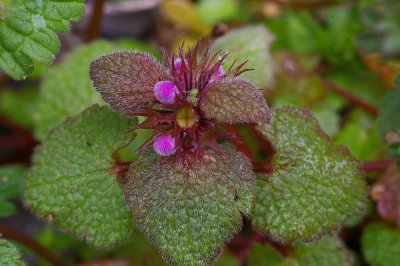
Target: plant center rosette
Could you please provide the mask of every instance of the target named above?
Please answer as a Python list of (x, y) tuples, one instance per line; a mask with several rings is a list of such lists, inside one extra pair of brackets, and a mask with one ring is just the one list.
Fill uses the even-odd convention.
[(270, 111), (259, 89), (249, 82), (238, 77), (242, 73), (251, 69), (244, 69), (245, 62), (235, 67), (235, 63), (225, 70), (223, 64), (229, 53), (218, 53), (211, 55), (208, 48), (199, 57), (199, 42), (192, 50), (189, 46), (187, 55), (183, 51), (183, 45), (178, 54), (168, 54), (165, 50), (163, 55), (164, 66), (158, 63), (156, 59), (146, 53), (132, 52), (118, 52), (101, 57), (91, 64), (90, 74), (96, 88), (100, 93), (105, 101), (115, 110), (128, 117), (141, 116), (147, 117), (144, 121), (133, 129), (153, 129), (152, 135), (142, 146), (139, 151), (153, 145), (154, 151), (161, 156), (174, 156), (179, 161), (188, 161), (194, 154), (196, 158), (203, 156), (205, 151), (210, 148), (222, 152), (216, 139), (231, 138), (224, 130), (224, 124), (245, 123), (268, 123), (270, 119)]
[(164, 50), (163, 65), (147, 53), (131, 52), (118, 52), (103, 56), (91, 63), (90, 75), (95, 87), (110, 107), (128, 117), (143, 116), (147, 119), (132, 129), (152, 129), (152, 135), (138, 150), (140, 155), (138, 160), (132, 163), (125, 181), (125, 198), (128, 205), (133, 211), (135, 224), (160, 250), (167, 261), (175, 265), (209, 265), (217, 256), (221, 248), (241, 226), (242, 216), (250, 213), (255, 186), (255, 176), (251, 163), (248, 158), (228, 145), (223, 145), (220, 140), (235, 141), (224, 128), (227, 124), (246, 123), (264, 124), (270, 122), (270, 111), (263, 97), (262, 92), (251, 83), (237, 76), (248, 70), (244, 68), (245, 63), (237, 65), (223, 66), (228, 54), (219, 52), (210, 54), (208, 45), (199, 57), (200, 46), (198, 42), (193, 49), (189, 48), (186, 54), (181, 46), (178, 54), (169, 54)]

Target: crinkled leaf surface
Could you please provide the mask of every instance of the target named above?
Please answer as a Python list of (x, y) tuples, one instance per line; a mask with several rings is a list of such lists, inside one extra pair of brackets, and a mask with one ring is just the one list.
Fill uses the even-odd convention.
[(250, 209), (253, 196), (254, 178), (251, 164), (247, 158), (240, 153), (227, 153), (225, 157), (210, 153), (190, 162), (190, 166), (186, 171), (181, 163), (177, 163), (173, 157), (162, 160), (151, 152), (136, 162), (129, 175), (130, 179), (125, 187), (126, 198), (129, 207), (133, 209), (135, 223), (139, 228), (160, 250), (166, 260), (174, 265), (208, 265), (214, 260), (223, 246), (241, 226), (241, 213), (248, 214)]
[(9, 75), (15, 79), (21, 79), (26, 77), (26, 75), (33, 71), (33, 61), (47, 64), (53, 61), (60, 48), (60, 43), (55, 31), (60, 32), (67, 32), (69, 29), (69, 22), (78, 20), (84, 13), (84, 0), (44, 0), (40, 1), (30, 0), (19, 0), (12, 3), (9, 7), (4, 10), (0, 19), (0, 67)]
[(332, 229), (336, 229), (352, 217), (364, 211), (366, 200), (366, 185), (360, 173), (358, 164), (344, 147), (333, 145), (322, 131), (318, 124), (309, 112), (287, 106), (273, 110), (271, 124), (260, 126), (259, 130), (272, 142), (276, 149), (276, 153), (272, 160), (274, 171), (268, 176), (257, 176), (257, 191), (252, 216), (254, 228), (283, 241), (292, 241), (297, 239), (310, 240), (316, 238)]
[(382, 136), (386, 136), (386, 134), (393, 132), (397, 134), (400, 134), (400, 94), (400, 88), (397, 88), (394, 90), (386, 93), (384, 97), (380, 106), (380, 110), (378, 121), (378, 127), (379, 131)]
[(387, 266), (400, 265), (400, 230), (397, 226), (392, 228), (384, 224), (369, 224), (364, 230), (362, 238), (362, 246), (363, 252), (367, 262), (372, 266)]
[(377, 209), (380, 215), (386, 220), (396, 223), (400, 226), (400, 172), (394, 165), (389, 168), (385, 172), (374, 185), (372, 189), (372, 197), (377, 203)]
[(105, 53), (118, 48), (111, 43), (104, 41), (97, 41), (87, 45), (83, 46), (73, 51), (58, 65), (54, 67), (47, 72), (43, 83), (40, 89), (36, 110), (34, 114), (34, 118), (36, 123), (35, 134), (37, 138), (42, 139), (46, 137), (49, 131), (59, 123), (67, 116), (76, 114), (95, 103), (102, 104), (101, 96), (95, 90), (89, 77), (89, 68), (90, 62)]
[(168, 74), (164, 68), (160, 65), (154, 57), (146, 53), (138, 52), (116, 52), (101, 57), (92, 62), (90, 66), (90, 76), (97, 91), (99, 91), (104, 100), (114, 109), (128, 116), (134, 116), (133, 113), (142, 110), (146, 107), (150, 106), (156, 102), (156, 98), (154, 94), (154, 85), (159, 81), (164, 80), (168, 80)]
[(307, 244), (303, 243), (295, 244), (293, 253), (286, 257), (284, 257), (271, 247), (258, 244), (253, 245), (248, 256), (248, 265), (251, 266), (261, 265), (268, 266), (330, 266), (332, 265), (349, 266), (353, 265), (354, 258), (337, 237), (325, 237), (318, 241)]
[(245, 67), (255, 69), (244, 73), (240, 76), (250, 81), (256, 85), (260, 89), (267, 87), (272, 80), (273, 68), (272, 60), (269, 51), (270, 45), (274, 38), (272, 34), (262, 25), (254, 25), (250, 26), (247, 26), (234, 30), (215, 40), (212, 44), (211, 48), (214, 53), (220, 50), (231, 53), (225, 62), (224, 66), (229, 67), (235, 59), (239, 63), (241, 63), (247, 60), (249, 60)]
[(66, 120), (56, 128), (35, 152), (33, 159), (33, 165), (26, 178), (24, 185), (24, 191), (25, 203), (41, 217), (50, 220), (63, 229), (70, 231), (79, 237), (96, 246), (106, 246), (130, 239), (133, 230), (132, 217), (125, 203), (123, 189), (112, 172), (113, 159), (112, 152), (130, 141), (130, 137), (123, 134), (126, 130), (135, 124), (137, 120), (128, 120), (106, 107), (93, 106), (74, 117)]
[(258, 123), (268, 123), (270, 119), (270, 110), (265, 101), (261, 91), (257, 89), (254, 85), (247, 81), (239, 78), (227, 78), (213, 82), (209, 85), (201, 101), (200, 106), (206, 117), (211, 119), (215, 119), (220, 122), (231, 123), (249, 122)]
[(9, 266), (23, 266), (26, 264), (21, 260), (21, 256), (19, 252), (15, 246), (11, 243), (10, 242), (3, 239), (0, 239), (0, 265)]
[(13, 203), (8, 200), (18, 196), (20, 192), (20, 188), (21, 180), (25, 170), (25, 167), (22, 165), (6, 165), (0, 167), (0, 217), (8, 216), (14, 214), (16, 210), (16, 208)]

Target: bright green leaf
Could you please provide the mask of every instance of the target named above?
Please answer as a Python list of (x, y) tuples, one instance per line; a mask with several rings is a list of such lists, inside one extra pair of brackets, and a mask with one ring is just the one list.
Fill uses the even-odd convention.
[(272, 34), (262, 25), (255, 25), (251, 26), (247, 26), (234, 30), (215, 40), (211, 47), (212, 51), (216, 52), (221, 49), (224, 52), (228, 52), (230, 53), (223, 66), (228, 69), (235, 59), (237, 65), (247, 60), (249, 60), (245, 67), (254, 69), (254, 70), (243, 73), (241, 77), (248, 80), (254, 84), (259, 88), (262, 89), (266, 87), (271, 83), (273, 76), (273, 70), (272, 59), (269, 52), (270, 45), (274, 38)]
[(4, 240), (5, 239), (0, 239), (0, 265), (9, 266), (23, 266), (26, 264), (25, 263), (21, 261), (21, 256), (19, 252), (15, 246), (8, 241)]
[(38, 89), (31, 87), (27, 87), (17, 91), (9, 90), (5, 90), (0, 93), (0, 113), (2, 113), (14, 121), (24, 126), (29, 128), (33, 126), (33, 113), (38, 93)]
[(20, 1), (14, 1), (3, 10), (0, 20), (0, 67), (9, 75), (15, 79), (23, 79), (28, 74), (33, 71), (33, 61), (47, 64), (53, 61), (60, 48), (60, 41), (54, 31), (65, 32), (69, 31), (69, 22), (78, 20), (84, 13), (84, 0), (66, 0), (62, 1), (54, 0), (44, 0), (40, 1), (30, 0), (22, 0)]
[(400, 265), (400, 228), (396, 227), (390, 227), (384, 224), (370, 224), (364, 229), (364, 233), (362, 237), (362, 246), (363, 252), (367, 262), (372, 266), (389, 266)]
[(216, 257), (223, 246), (241, 226), (241, 212), (245, 215), (249, 213), (253, 196), (254, 178), (250, 161), (240, 153), (233, 153), (226, 151), (225, 157), (210, 152), (202, 157), (190, 161), (190, 166), (186, 170), (184, 164), (172, 158), (166, 158), (160, 161), (160, 157), (151, 151), (136, 162), (129, 175), (130, 179), (126, 185), (125, 190), (127, 203), (133, 211), (136, 225), (160, 250), (167, 261), (174, 265), (209, 265)]
[(344, 147), (333, 145), (309, 112), (287, 106), (275, 110), (272, 115), (272, 122), (268, 125), (259, 126), (259, 130), (272, 142), (276, 149), (276, 153), (272, 160), (274, 171), (270, 176), (259, 176), (257, 180), (257, 190), (252, 216), (254, 228), (283, 241), (293, 241), (297, 239), (309, 240), (314, 239), (340, 226), (354, 216), (360, 214), (365, 209), (367, 188), (359, 169), (359, 165)]
[(221, 0), (217, 1), (213, 0), (200, 0), (196, 7), (197, 14), (208, 23), (213, 24), (221, 21), (233, 19), (237, 14), (239, 10), (238, 0)]
[(34, 118), (36, 123), (35, 134), (37, 138), (42, 139), (46, 137), (49, 131), (59, 123), (67, 116), (71, 116), (76, 114), (95, 103), (104, 104), (100, 96), (93, 87), (89, 75), (89, 66), (92, 61), (105, 53), (109, 53), (118, 47), (106, 41), (97, 41), (79, 48), (75, 50), (66, 57), (63, 62), (48, 71), (40, 90), (36, 110), (34, 114)]
[(249, 257), (248, 265), (251, 266), (261, 265), (266, 266), (329, 266), (333, 265), (348, 266), (352, 266), (354, 259), (352, 255), (345, 247), (341, 241), (337, 238), (328, 236), (330, 237), (325, 237), (318, 241), (307, 244), (303, 243), (295, 244), (293, 253), (292, 253), (286, 258), (281, 255), (271, 247), (265, 246), (258, 244), (253, 245), (249, 253), (248, 259)]
[(36, 151), (33, 158), (33, 166), (26, 178), (24, 185), (24, 191), (25, 203), (41, 217), (50, 220), (63, 229), (70, 231), (79, 237), (96, 246), (105, 246), (131, 239), (133, 230), (132, 217), (125, 203), (123, 190), (112, 171), (113, 163), (112, 153), (117, 149), (130, 142), (130, 137), (123, 134), (127, 129), (134, 125), (136, 121), (123, 118), (118, 114), (105, 107), (93, 106), (74, 117), (66, 120), (56, 128)]

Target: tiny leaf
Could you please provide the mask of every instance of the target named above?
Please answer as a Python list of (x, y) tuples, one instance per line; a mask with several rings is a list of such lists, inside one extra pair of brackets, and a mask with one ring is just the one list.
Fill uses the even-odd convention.
[(234, 123), (246, 122), (249, 123), (268, 123), (270, 119), (270, 110), (265, 101), (261, 91), (257, 89), (254, 85), (249, 82), (239, 78), (226, 78), (211, 83), (201, 99), (200, 106), (206, 117), (210, 119), (215, 119), (219, 122)]
[(362, 213), (366, 203), (366, 185), (360, 173), (358, 164), (344, 147), (333, 145), (322, 131), (317, 122), (309, 112), (286, 106), (273, 111), (271, 124), (258, 127), (261, 133), (273, 143), (276, 149), (276, 154), (272, 159), (273, 173), (268, 176), (259, 176), (257, 180), (257, 191), (252, 215), (254, 228), (283, 241), (292, 241), (297, 239), (312, 240), (340, 226), (355, 215)]
[(325, 237), (318, 241), (309, 244), (299, 243), (294, 245), (294, 251), (289, 256), (285, 258), (271, 247), (258, 244), (253, 245), (249, 253), (248, 259), (249, 257), (248, 265), (251, 266), (261, 265), (268, 266), (287, 266), (291, 265), (302, 266), (328, 266), (333, 265), (348, 266), (352, 266), (354, 259), (350, 252), (349, 252), (338, 238), (329, 236), (330, 237)]
[(112, 154), (116, 149), (130, 142), (130, 138), (122, 133), (135, 124), (135, 120), (128, 120), (113, 112), (107, 107), (93, 106), (74, 117), (66, 120), (57, 127), (36, 151), (33, 158), (33, 165), (26, 178), (24, 185), (24, 191), (25, 203), (35, 211), (37, 215), (51, 221), (63, 229), (70, 231), (79, 237), (96, 246), (107, 246), (117, 242), (121, 242), (131, 238), (133, 227), (131, 215), (124, 201), (123, 190), (112, 171), (113, 163)]
[(170, 157), (160, 161), (159, 157), (151, 153), (142, 157), (130, 171), (130, 178), (125, 188), (126, 197), (129, 207), (133, 209), (135, 222), (139, 228), (160, 250), (167, 261), (174, 265), (209, 265), (218, 255), (222, 247), (241, 226), (241, 213), (248, 214), (250, 210), (253, 192), (254, 180), (251, 164), (247, 158), (240, 153), (230, 154), (225, 154), (225, 157), (212, 153), (206, 154), (201, 158), (190, 161), (190, 166), (186, 170), (183, 164)]
[(239, 63), (249, 60), (245, 67), (255, 69), (251, 71), (243, 73), (241, 76), (255, 84), (259, 88), (264, 88), (268, 86), (272, 80), (273, 76), (273, 71), (272, 60), (269, 51), (270, 45), (274, 38), (272, 34), (262, 25), (255, 25), (251, 26), (246, 26), (230, 32), (214, 41), (211, 47), (213, 52), (216, 52), (221, 49), (222, 51), (231, 53), (227, 59), (224, 66), (229, 67), (235, 60)]
[(15, 205), (10, 200), (15, 197), (17, 197), (20, 193), (20, 189), (21, 179), (25, 171), (25, 167), (21, 165), (8, 165), (0, 167), (0, 217), (4, 217), (12, 215), (15, 213), (16, 209)]
[(380, 109), (378, 121), (378, 127), (380, 134), (384, 137), (389, 133), (394, 132), (392, 133), (400, 134), (400, 114), (400, 103), (399, 105), (400, 99), (400, 87), (386, 93), (384, 97), (380, 106)]
[(69, 21), (77, 21), (84, 13), (84, 0), (66, 0), (62, 1), (56, 0), (44, 0), (40, 1), (30, 0), (14, 1), (9, 7), (2, 11), (3, 13), (0, 19), (0, 67), (9, 75), (15, 79), (23, 79), (28, 74), (33, 71), (33, 60), (45, 64), (51, 63), (54, 59), (60, 48), (60, 43), (54, 31), (65, 32), (69, 30)]
[(21, 256), (19, 252), (15, 246), (8, 241), (4, 240), (5, 239), (0, 239), (0, 265), (4, 265), (5, 266), (9, 265), (16, 266), (23, 266), (26, 264), (21, 260)]
[(115, 52), (101, 57), (92, 62), (90, 68), (90, 76), (95, 87), (100, 93), (103, 98), (111, 107), (127, 116), (133, 116), (133, 113), (143, 110), (143, 108), (150, 106), (156, 102), (156, 98), (154, 94), (154, 87), (157, 82), (163, 80), (168, 80), (168, 75), (166, 71), (157, 61), (154, 57), (148, 54), (140, 52)]
[(362, 242), (362, 249), (367, 262), (372, 266), (387, 266), (400, 265), (400, 229), (397, 227), (392, 228), (384, 224), (377, 223), (368, 225), (364, 230), (361, 242)]

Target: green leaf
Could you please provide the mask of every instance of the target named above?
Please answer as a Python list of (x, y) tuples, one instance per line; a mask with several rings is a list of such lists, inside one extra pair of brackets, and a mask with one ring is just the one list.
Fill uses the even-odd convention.
[(138, 227), (160, 250), (166, 260), (173, 265), (209, 265), (216, 257), (223, 246), (241, 226), (241, 212), (245, 215), (249, 213), (253, 196), (254, 180), (251, 163), (243, 154), (226, 151), (225, 157), (209, 152), (198, 158), (190, 158), (189, 165), (185, 170), (184, 164), (173, 157), (162, 159), (151, 151), (136, 162), (129, 175), (130, 179), (125, 186), (126, 199), (130, 208), (133, 209), (135, 222)]
[(51, 220), (61, 228), (71, 232), (90, 243), (97, 246), (107, 246), (117, 242), (125, 241), (131, 238), (133, 229), (132, 218), (124, 200), (123, 190), (112, 170), (114, 162), (112, 154), (115, 150), (129, 142), (131, 138), (123, 133), (137, 122), (136, 121), (123, 118), (106, 107), (93, 106), (74, 117), (66, 120), (56, 128), (36, 151), (33, 158), (33, 165), (26, 178), (24, 185), (24, 191), (25, 203), (36, 212), (38, 216)]
[(28, 128), (32, 127), (34, 123), (33, 118), (33, 113), (35, 108), (35, 104), (37, 99), (38, 91), (35, 87), (27, 87), (17, 91), (9, 90), (5, 90), (0, 93), (0, 113), (2, 113), (16, 122)]
[(197, 14), (208, 23), (213, 24), (222, 21), (230, 20), (234, 18), (238, 13), (239, 9), (238, 0), (221, 0), (217, 1), (213, 0), (200, 0), (196, 7)]
[(378, 121), (378, 129), (381, 135), (384, 137), (389, 133), (394, 132), (392, 133), (400, 134), (400, 114), (400, 99), (400, 89), (395, 89), (386, 93), (380, 106), (380, 109)]
[(372, 266), (387, 266), (400, 265), (400, 230), (397, 226), (392, 228), (384, 224), (377, 223), (368, 225), (364, 230), (362, 238), (362, 247), (363, 253), (367, 262)]
[(8, 241), (4, 240), (5, 239), (0, 239), (0, 265), (9, 266), (7, 265), (18, 266), (23, 266), (26, 264), (21, 260), (21, 256), (19, 252), (15, 246)]
[(104, 54), (117, 49), (117, 46), (105, 41), (97, 41), (88, 45), (82, 46), (71, 53), (58, 65), (54, 67), (47, 72), (39, 93), (36, 110), (34, 114), (35, 124), (35, 136), (39, 139), (44, 139), (50, 130), (62, 121), (65, 117), (75, 115), (93, 104), (104, 104), (100, 96), (95, 90), (89, 77), (89, 66), (91, 61)]
[(11, 202), (9, 200), (16, 197), (20, 194), (20, 188), (21, 180), (25, 170), (25, 167), (21, 165), (8, 165), (0, 167), (0, 217), (4, 217), (12, 215), (15, 213), (16, 209), (15, 205)]
[(294, 244), (294, 250), (286, 259), (271, 247), (258, 244), (253, 245), (249, 253), (248, 265), (251, 266), (261, 265), (268, 266), (330, 266), (332, 265), (349, 266), (353, 265), (354, 259), (352, 255), (338, 238), (328, 236), (330, 237), (325, 237), (318, 241), (307, 244), (303, 243)]
[(270, 45), (274, 38), (272, 34), (262, 25), (254, 25), (252, 26), (247, 26), (234, 30), (215, 40), (211, 47), (211, 51), (216, 52), (221, 49), (224, 52), (229, 52), (230, 54), (225, 62), (224, 67), (228, 69), (235, 59), (240, 64), (247, 60), (249, 61), (246, 65), (247, 68), (252, 68), (255, 70), (243, 73), (241, 77), (248, 80), (256, 85), (260, 89), (267, 87), (271, 82), (273, 77), (272, 66), (272, 60), (269, 51)]
[(252, 216), (253, 226), (257, 229), (283, 241), (292, 241), (298, 239), (311, 240), (339, 227), (354, 216), (362, 213), (365, 208), (367, 188), (359, 169), (359, 165), (344, 147), (333, 145), (309, 112), (287, 106), (273, 111), (271, 124), (258, 127), (260, 131), (275, 146), (276, 154), (272, 159), (273, 171), (270, 175), (257, 177), (257, 189)]
[(23, 79), (28, 74), (33, 71), (33, 61), (47, 64), (53, 61), (60, 48), (60, 42), (55, 32), (67, 32), (69, 29), (69, 21), (77, 21), (84, 13), (84, 0), (66, 0), (62, 1), (56, 0), (44, 0), (40, 1), (30, 0), (22, 0), (20, 1), (15, 1), (4, 10), (0, 20), (0, 67), (9, 75), (15, 79)]

